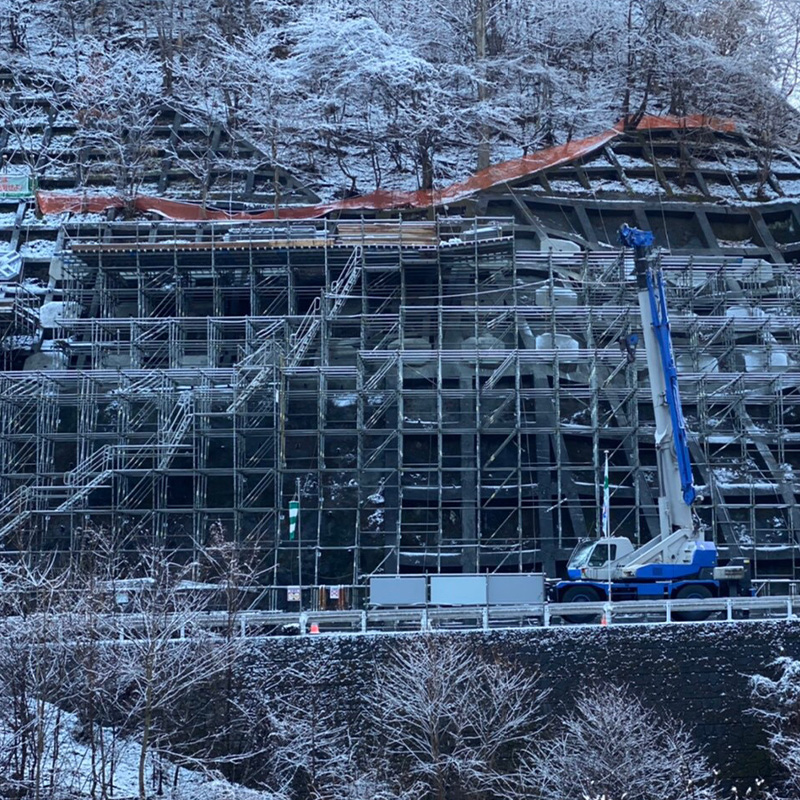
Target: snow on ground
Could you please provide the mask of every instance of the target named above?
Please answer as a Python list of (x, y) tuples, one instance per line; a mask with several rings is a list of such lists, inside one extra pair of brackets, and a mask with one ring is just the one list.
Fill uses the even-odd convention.
[(16, 212), (4, 212), (0, 214), (0, 227), (4, 228), (13, 227), (15, 223), (16, 217)]
[(786, 196), (800, 196), (800, 180), (794, 179), (786, 179), (780, 178), (780, 184)]
[(628, 176), (628, 183), (634, 193), (654, 196), (665, 194), (665, 190), (657, 180), (648, 178), (632, 177)]
[(70, 222), (78, 226), (83, 225), (95, 225), (104, 223), (108, 221), (107, 213), (88, 212), (90, 213), (75, 214), (70, 218)]
[(587, 190), (582, 185), (576, 181), (553, 179), (549, 181), (552, 191), (558, 194), (586, 194)]
[(708, 190), (711, 196), (735, 201), (740, 200), (739, 194), (734, 186), (730, 184), (726, 184), (707, 181)]
[(624, 168), (654, 169), (651, 163), (643, 158), (628, 154), (616, 152), (615, 155), (618, 162)]
[(68, 214), (64, 213), (60, 214), (37, 217), (35, 210), (32, 208), (28, 208), (25, 213), (22, 223), (23, 227), (38, 227), (58, 229), (62, 223), (66, 221)]
[(789, 175), (796, 176), (798, 172), (798, 167), (793, 162), (776, 158), (771, 161), (770, 167), (776, 175)]
[[(81, 724), (76, 715), (62, 710), (46, 702), (39, 709), (41, 716), (36, 718), (36, 704), (31, 701), (32, 724), (45, 730), (43, 762), (46, 766), (43, 771), (44, 795), (54, 797), (90, 797), (92, 793), (93, 775), (91, 746), (81, 734)], [(177, 766), (168, 760), (151, 754), (147, 758), (145, 773), (147, 796), (158, 796), (166, 800), (274, 800), (274, 795), (246, 788), (222, 779), (218, 773), (208, 773)], [(95, 781), (100, 780), (109, 788), (109, 797), (120, 800), (139, 797), (139, 741), (114, 736), (112, 730), (104, 728), (95, 735), (98, 742), (102, 732), (106, 750), (106, 764), (102, 766), (96, 753), (94, 771)], [(20, 742), (17, 732), (12, 730), (6, 714), (0, 717), (0, 755), (7, 756)]]
[(616, 192), (624, 194), (627, 190), (624, 184), (620, 180), (603, 179), (601, 180), (592, 180), (592, 187), (594, 191), (601, 191)]
[(727, 166), (731, 169), (740, 173), (756, 173), (758, 170), (758, 164), (753, 158), (741, 157), (727, 156)]

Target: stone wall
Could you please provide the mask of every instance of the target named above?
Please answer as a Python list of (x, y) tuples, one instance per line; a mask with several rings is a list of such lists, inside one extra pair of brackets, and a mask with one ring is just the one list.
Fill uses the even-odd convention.
[[(764, 738), (759, 722), (750, 715), (749, 675), (772, 672), (771, 663), (781, 655), (800, 659), (800, 621), (753, 622), (730, 623), (564, 627), (544, 629), (440, 633), (434, 635), (465, 637), (492, 656), (505, 658), (541, 672), (545, 685), (550, 688), (549, 709), (556, 714), (569, 708), (576, 689), (605, 681), (629, 685), (646, 705), (665, 710), (690, 726), (711, 759), (721, 768), (724, 778), (745, 785), (754, 777), (769, 775), (769, 762), (763, 750)], [(324, 663), (334, 667), (334, 677), (326, 689), (332, 702), (348, 704), (355, 712), (363, 688), (372, 678), (375, 661), (385, 658), (390, 650), (403, 647), (415, 634), (340, 635), (325, 634), (297, 639), (266, 639), (255, 643), (249, 668), (256, 673), (273, 673), (286, 665)]]

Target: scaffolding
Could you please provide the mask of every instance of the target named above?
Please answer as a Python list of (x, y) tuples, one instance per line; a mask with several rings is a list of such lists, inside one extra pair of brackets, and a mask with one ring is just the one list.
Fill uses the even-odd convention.
[[(612, 530), (641, 544), (657, 532), (654, 423), (643, 352), (631, 363), (619, 344), (640, 327), (630, 260), (620, 253), (541, 252), (523, 249), (508, 218), (442, 218), (426, 221), (354, 220), (246, 224), (109, 224), (101, 238), (64, 237), (56, 286), (63, 299), (55, 327), (26, 333), (51, 357), (50, 367), (0, 371), (0, 543), (6, 552), (80, 551), (87, 526), (106, 526), (134, 548), (156, 542), (196, 560), (215, 535), (258, 549), (274, 586), (362, 585), (373, 572), (545, 571), (555, 576), (577, 539), (598, 533), (604, 450), (610, 453)], [(794, 268), (757, 259), (663, 255), (675, 347), (697, 481), (707, 499), (698, 511), (725, 553), (751, 557), (757, 576), (796, 577), (799, 517), (795, 473), (800, 467), (800, 288)], [(31, 324), (33, 298), (19, 296), (24, 307), (6, 337)], [(300, 500), (299, 535), (290, 538), (286, 509), (291, 499)]]

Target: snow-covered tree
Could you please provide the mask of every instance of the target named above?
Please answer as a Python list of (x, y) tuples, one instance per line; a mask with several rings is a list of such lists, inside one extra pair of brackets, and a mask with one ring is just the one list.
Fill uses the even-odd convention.
[(0, 94), (0, 127), (7, 132), (6, 148), (8, 163), (11, 169), (23, 169), (33, 177), (37, 179), (57, 162), (63, 145), (56, 146), (47, 136), (46, 131), (49, 120), (55, 115), (55, 109), (44, 107), (37, 101), (41, 97), (45, 99), (54, 93), (52, 85), (45, 80), (39, 80), (35, 90), (16, 79), (15, 91)]
[(471, 641), (431, 633), (402, 643), (388, 660), (378, 666), (374, 683), (366, 701), (365, 718), (369, 723), (374, 749), (367, 761), (372, 764), (375, 782), (389, 791), (438, 800), (491, 797), (502, 787), (506, 776), (515, 773), (522, 746), (538, 736), (543, 715), (542, 705), (547, 693), (539, 684), (538, 677), (514, 665), (479, 654)]
[[(312, 0), (155, 0), (94, 3), (87, 0), (0, 0), (0, 59), (27, 76), (51, 75), (49, 101), (69, 118), (73, 107), (84, 144), (85, 182), (103, 172), (89, 150), (99, 152), (120, 191), (132, 198), (154, 137), (152, 111), (164, 100), (184, 108), (202, 129), (224, 125), (227, 132), (250, 139), (277, 170), (273, 189), (279, 204), (282, 169), (306, 175), (330, 195), (367, 191), (376, 187), (427, 188), (468, 175), (478, 166), (598, 131), (625, 115), (634, 120), (642, 113), (702, 114), (732, 117), (770, 142), (797, 135), (797, 119), (787, 112), (786, 99), (796, 93), (800, 19), (796, 0), (537, 0)], [(205, 190), (214, 154), (193, 142), (173, 143)]]
[(233, 726), (238, 733), (239, 759), (244, 765), (239, 772), (244, 780), (268, 788), (282, 798), (339, 798), (342, 794), (342, 786), (348, 785), (353, 766), (354, 750), (349, 733), (346, 712), (332, 693), (337, 665), (313, 658), (263, 675), (248, 666), (246, 675), (232, 691), (229, 699), (238, 714)]
[[(13, 53), (23, 53), (28, 51), (30, 45), (29, 38), (37, 17), (46, 17), (53, 10), (51, 0), (42, 0), (42, 2), (33, 3), (28, 0), (0, 0), (0, 34), (5, 40), (0, 39), (1, 50), (7, 48)], [(43, 31), (37, 31), (40, 35)]]
[(146, 767), (151, 753), (168, 756), (172, 762), (191, 764), (202, 763), (201, 755), (206, 744), (206, 716), (213, 712), (213, 698), (207, 693), (210, 684), (224, 672), (229, 660), (229, 649), (237, 645), (234, 639), (222, 640), (209, 634), (197, 624), (198, 617), (208, 606), (210, 593), (186, 583), (193, 567), (175, 563), (161, 549), (143, 553), (139, 589), (131, 592), (127, 609), (131, 613), (122, 618), (132, 626), (129, 642), (116, 653), (118, 664), (116, 680), (123, 689), (121, 701), (117, 709), (123, 731), (137, 740), (139, 749), (138, 768), (139, 795), (142, 800), (147, 796)]
[(800, 661), (783, 656), (773, 664), (774, 677), (763, 675), (754, 675), (751, 680), (752, 699), (755, 714), (763, 723), (767, 733), (770, 755), (784, 775), (783, 787), (775, 796), (775, 800), (789, 800), (798, 796), (800, 792)]
[(792, 0), (763, 0), (764, 15), (766, 23), (777, 45), (773, 52), (773, 66), (776, 71), (779, 90), (787, 98), (793, 98), (796, 105), (800, 103), (798, 92), (800, 88), (800, 4)]
[(84, 48), (77, 59), (75, 72), (69, 76), (69, 89), (64, 99), (79, 122), (79, 143), (82, 151), (81, 166), (86, 174), (110, 174), (115, 190), (127, 201), (131, 201), (137, 194), (142, 181), (147, 159), (153, 156), (152, 144), (159, 103), (152, 90), (157, 83), (157, 64), (144, 49), (117, 47), (111, 50), (103, 43), (97, 40), (84, 42)]
[(3, 588), (3, 616), (0, 634), (0, 777), (0, 793), (4, 796), (29, 796), (39, 800), (71, 785), (69, 775), (62, 774), (64, 765), (59, 758), (59, 744), (65, 719), (59, 705), (64, 699), (63, 686), (70, 670), (69, 643), (77, 630), (76, 618), (71, 614), (66, 588), (66, 577), (56, 569), (54, 560), (48, 560), (37, 568), (21, 562), (0, 564), (0, 584)]
[(267, 155), (275, 171), (273, 187), (276, 209), (280, 202), (280, 170), (290, 164), (292, 157), (301, 158), (306, 140), (298, 120), (298, 84), (292, 75), (288, 74), (282, 63), (286, 54), (284, 40), (285, 34), (281, 29), (265, 26), (261, 31), (246, 36), (232, 44), (218, 42), (220, 52), (219, 67), (229, 77), (225, 91), (225, 104), (228, 111), (228, 129), (252, 141), (256, 148)]
[(636, 800), (710, 800), (716, 796), (712, 780), (712, 770), (700, 747), (684, 726), (677, 721), (648, 709), (627, 688), (612, 686), (583, 691), (577, 698), (574, 711), (560, 721), (555, 735), (527, 749), (520, 775), (521, 797), (534, 796), (547, 800), (576, 800), (600, 798)]

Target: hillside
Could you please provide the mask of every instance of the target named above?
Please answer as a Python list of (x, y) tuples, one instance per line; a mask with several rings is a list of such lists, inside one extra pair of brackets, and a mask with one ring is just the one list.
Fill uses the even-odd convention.
[[(495, 0), (392, 0), (380, 4), (359, 0), (265, 0), (173, 0), (98, 4), (77, 0), (5, 0), (0, 37), (0, 67), (6, 68), (0, 110), (7, 160), (53, 182), (109, 186), (124, 194), (149, 193), (237, 198), (246, 194), (277, 194), (283, 203), (300, 199), (282, 177), (291, 173), (309, 200), (312, 193), (324, 200), (372, 190), (429, 188), (462, 179), (481, 167), (597, 132), (626, 116), (695, 113), (733, 119), (754, 135), (769, 141), (796, 142), (798, 125), (790, 104), (798, 74), (794, 50), (800, 25), (800, 11), (794, 0), (757, 0), (652, 2), (551, 0), (534, 4)], [(177, 175), (167, 186), (152, 177), (166, 159)], [(248, 187), (241, 179), (242, 169), (260, 171), (262, 181)], [(183, 120), (179, 132), (164, 128), (177, 111)], [(52, 135), (31, 133), (37, 123), (51, 122)]]

